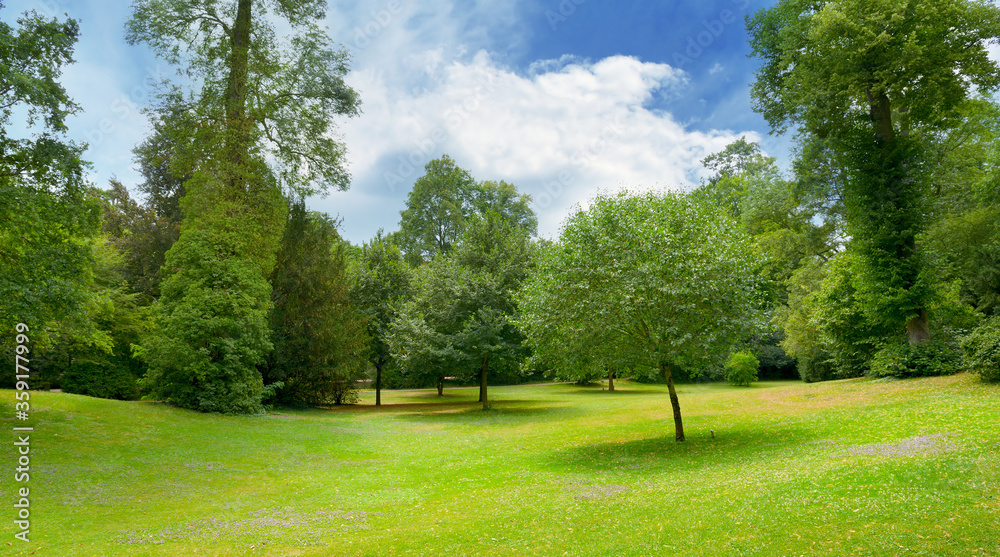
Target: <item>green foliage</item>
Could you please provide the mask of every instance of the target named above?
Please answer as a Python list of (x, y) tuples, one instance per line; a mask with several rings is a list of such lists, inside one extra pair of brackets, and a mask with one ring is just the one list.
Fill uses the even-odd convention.
[(672, 366), (705, 371), (731, 348), (762, 330), (763, 286), (750, 238), (713, 205), (689, 195), (624, 192), (595, 198), (587, 211), (579, 211), (569, 218), (558, 243), (541, 252), (536, 271), (526, 283), (517, 300), (523, 316), (519, 321), (537, 358), (578, 374), (597, 368), (658, 368), (669, 388), (677, 441), (685, 441), (678, 398), (673, 383)]
[(754, 334), (760, 327), (761, 284), (749, 239), (724, 214), (692, 198), (674, 194), (619, 194), (595, 198), (588, 210), (571, 215), (559, 242), (541, 253), (535, 274), (527, 281), (519, 299), (523, 324), (535, 351), (562, 363), (605, 354), (621, 354), (635, 365), (658, 367), (661, 361), (697, 368), (723, 356), (730, 346)]
[(755, 110), (761, 112), (775, 130), (782, 131), (791, 123), (819, 136), (846, 138), (858, 126), (872, 126), (871, 104), (882, 94), (892, 101), (898, 125), (905, 127), (925, 124), (935, 128), (947, 127), (964, 101), (976, 91), (990, 91), (1000, 85), (1000, 68), (988, 58), (986, 43), (1000, 35), (1000, 8), (973, 0), (946, 2), (922, 0), (907, 2), (871, 2), (863, 0), (826, 0), (822, 1), (782, 0), (772, 7), (758, 12), (747, 19), (751, 49), (763, 61), (751, 90)]
[(483, 217), (489, 212), (494, 212), (511, 227), (523, 229), (533, 236), (537, 228), (537, 219), (530, 207), (531, 197), (525, 194), (519, 194), (513, 185), (503, 181), (498, 182), (488, 181), (477, 183), (468, 171), (461, 168), (447, 154), (439, 159), (432, 160), (425, 165), (425, 174), (416, 181), (408, 197), (406, 207), (401, 213), (400, 230), (394, 234), (394, 238), (412, 265), (417, 265), (440, 254), (447, 255), (455, 248), (466, 228), (469, 220), (475, 216)]
[(61, 378), (60, 385), (62, 390), (66, 392), (102, 398), (125, 400), (134, 400), (140, 397), (137, 385), (137, 377), (128, 369), (120, 366), (110, 365), (105, 362), (95, 362), (86, 361), (73, 363)]
[(760, 363), (756, 357), (750, 352), (733, 352), (729, 357), (725, 365), (726, 375), (726, 379), (729, 384), (737, 386), (749, 386), (758, 379), (758, 372), (760, 367)]
[(306, 212), (304, 200), (292, 204), (275, 267), (270, 276), (272, 307), (270, 320), (274, 349), (262, 371), (265, 383), (282, 383), (276, 394), (276, 402), (288, 404), (303, 403), (312, 405), (352, 403), (357, 401), (356, 380), (361, 377), (366, 365), (365, 353), (369, 343), (365, 321), (350, 294), (344, 243), (336, 232), (337, 224), (324, 214)]
[[(385, 237), (380, 230), (376, 237), (362, 247), (361, 253), (353, 269), (351, 298), (365, 317), (370, 340), (369, 359), (380, 375), (384, 367), (392, 363), (392, 354), (387, 338), (392, 323), (395, 319), (402, 304), (411, 294), (411, 273), (399, 248)], [(378, 376), (376, 382), (383, 378)]]
[(408, 196), (406, 208), (401, 212), (400, 229), (395, 236), (411, 264), (429, 260), (439, 254), (448, 254), (463, 232), (466, 217), (471, 211), (471, 200), (475, 182), (469, 172), (458, 167), (453, 159), (445, 155), (439, 159), (432, 160), (425, 165), (425, 174), (416, 181)]
[[(91, 242), (92, 274), (88, 283), (83, 286), (80, 292), (84, 299), (81, 312), (50, 323), (38, 331), (32, 364), (37, 387), (59, 387), (67, 391), (94, 396), (129, 399), (137, 398), (136, 379), (145, 373), (145, 367), (132, 354), (131, 346), (139, 341), (150, 326), (148, 308), (138, 304), (138, 295), (128, 292), (122, 273), (123, 256), (107, 238), (101, 237)], [(102, 383), (102, 376), (107, 378), (106, 384)]]
[(858, 302), (853, 280), (855, 256), (850, 251), (843, 252), (826, 263), (816, 259), (797, 270), (788, 282), (788, 304), (777, 311), (776, 320), (787, 334), (781, 345), (784, 351), (796, 359), (800, 377), (807, 382), (863, 376), (886, 331), (881, 330), (868, 319), (864, 309)]
[(941, 260), (939, 271), (945, 279), (959, 279), (961, 283), (961, 299), (985, 315), (1000, 315), (1000, 223), (1000, 206), (986, 205), (956, 214), (947, 215), (926, 233), (926, 242), (928, 250)]
[(942, 2), (923, 0), (901, 3), (840, 0), (813, 2), (786, 0), (747, 19), (753, 53), (763, 61), (752, 89), (753, 105), (779, 133), (794, 124), (811, 145), (824, 148), (844, 171), (842, 186), (846, 226), (855, 255), (853, 292), (872, 326), (888, 332), (887, 340), (905, 330), (911, 343), (920, 343), (930, 337), (929, 313), (936, 285), (915, 239), (927, 225), (931, 206), (926, 198), (930, 178), (940, 178), (938, 154), (931, 147), (942, 133), (962, 125), (972, 98), (1000, 87), (1000, 68), (989, 59), (986, 44), (1000, 36), (1000, 8), (977, 1)]
[[(64, 140), (66, 118), (80, 110), (59, 83), (62, 67), (73, 62), (73, 50), (79, 34), (79, 24), (74, 20), (46, 20), (33, 11), (19, 18), (17, 29), (0, 21), (0, 162), (0, 334), (9, 334), (17, 322), (24, 322), (34, 330), (42, 330), (47, 323), (66, 318), (82, 318), (86, 286), (91, 279), (90, 239), (97, 234), (100, 213), (97, 201), (84, 182), (83, 146)], [(8, 136), (10, 130), (20, 127), (33, 130), (31, 139)], [(12, 126), (13, 116), (26, 118), (17, 126)]]
[(111, 180), (111, 189), (102, 193), (102, 232), (109, 235), (113, 243), (124, 255), (122, 270), (124, 279), (133, 292), (140, 293), (147, 304), (160, 296), (159, 286), (161, 279), (160, 271), (165, 261), (165, 254), (176, 241), (180, 234), (180, 220), (173, 221), (148, 206), (141, 205), (131, 198), (127, 189), (118, 180)]
[(921, 344), (893, 343), (882, 347), (875, 355), (872, 361), (868, 376), (877, 378), (886, 377), (906, 378), (913, 377), (948, 375), (958, 372), (962, 363), (962, 352), (955, 344), (936, 339)]
[(390, 327), (389, 344), (407, 375), (426, 381), (452, 375), (466, 382), (480, 374), (515, 373), (526, 355), (520, 330), (511, 320), (517, 316), (513, 296), (528, 273), (532, 258), (532, 245), (525, 230), (513, 226), (497, 213), (491, 211), (483, 217), (473, 217), (468, 224), (459, 248), (450, 256), (436, 258), (416, 271), (413, 296), (403, 307), (398, 318)]
[(964, 351), (964, 363), (969, 371), (977, 374), (985, 381), (1000, 382), (1000, 317), (995, 316), (983, 323), (969, 334), (962, 342), (962, 347)]
[[(328, 3), (318, 0), (283, 0), (276, 2), (257, 0), (188, 2), (177, 0), (140, 0), (133, 3), (133, 13), (126, 25), (129, 44), (145, 43), (172, 64), (182, 64), (184, 73), (202, 88), (189, 102), (176, 94), (161, 99), (163, 113), (179, 111), (186, 115), (169, 134), (189, 140), (172, 167), (174, 175), (182, 176), (186, 173), (176, 171), (197, 161), (204, 146), (218, 141), (231, 142), (228, 150), (236, 159), (259, 149), (274, 166), (269, 169), (284, 186), (304, 196), (349, 187), (349, 175), (345, 167), (345, 148), (336, 131), (337, 117), (358, 115), (358, 94), (344, 83), (350, 57), (345, 49), (337, 49), (322, 27)], [(211, 121), (224, 121), (226, 137), (217, 136), (223, 129), (203, 125)], [(280, 26), (267, 17), (268, 8), (282, 19)], [(288, 31), (286, 35), (278, 35), (277, 28)]]
[(706, 157), (702, 163), (715, 174), (693, 191), (693, 196), (725, 209), (754, 240), (755, 246), (763, 261), (762, 273), (768, 278), (769, 296), (774, 305), (786, 300), (786, 292), (781, 286), (806, 259), (831, 256), (838, 248), (836, 219), (827, 213), (820, 200), (827, 192), (810, 190), (803, 182), (784, 179), (773, 158), (764, 156), (756, 143), (751, 143), (742, 138), (728, 146), (721, 152)]
[(156, 308), (156, 329), (142, 343), (139, 353), (150, 369), (140, 385), (153, 397), (184, 408), (232, 414), (262, 412), (263, 380), (256, 367), (272, 349), (268, 321), (271, 288), (255, 260), (234, 255), (234, 246), (212, 229), (184, 228), (179, 240), (167, 253), (166, 265), (170, 272), (162, 283), (162, 296)]

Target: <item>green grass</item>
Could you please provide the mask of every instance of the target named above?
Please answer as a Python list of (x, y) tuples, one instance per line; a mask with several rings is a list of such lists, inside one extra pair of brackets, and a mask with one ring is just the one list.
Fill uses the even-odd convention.
[[(789, 382), (758, 384), (749, 389), (717, 385), (680, 386), (688, 442), (676, 444), (666, 388), (621, 382), (616, 393), (564, 384), (491, 388), (492, 410), (484, 413), (475, 401), (475, 389), (448, 389), (443, 400), (433, 391), (383, 392), (384, 407), (376, 409), (368, 392), (358, 408), (282, 412), (254, 419), (205, 415), (153, 403), (108, 401), (58, 393), (32, 393), (32, 543), (15, 540), (10, 503), (5, 512), (0, 553), (52, 556), (311, 555), (1000, 555), (1000, 388), (962, 376), (904, 381), (853, 380), (809, 385)], [(2, 487), (12, 501), (14, 450), (7, 442)], [(13, 416), (13, 393), (5, 391), (0, 414)]]

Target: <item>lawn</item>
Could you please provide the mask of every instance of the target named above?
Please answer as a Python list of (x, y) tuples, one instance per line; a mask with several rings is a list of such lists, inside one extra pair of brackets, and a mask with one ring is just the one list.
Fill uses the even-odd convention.
[[(158, 403), (109, 401), (59, 393), (32, 393), (31, 543), (13, 539), (14, 446), (7, 442), (2, 485), (8, 502), (0, 554), (49, 556), (334, 555), (1000, 555), (1000, 389), (965, 375), (904, 381), (853, 380), (814, 384), (775, 382), (740, 388), (718, 385), (679, 386), (688, 442), (676, 444), (666, 387), (620, 382), (615, 392), (566, 384), (490, 388), (493, 410), (482, 412), (473, 389), (446, 389), (443, 400), (433, 391), (384, 391), (382, 409), (372, 406), (373, 394), (365, 393), (360, 406), (327, 410), (279, 411), (264, 417), (224, 417), (174, 409)], [(13, 392), (5, 391), (0, 413), (13, 426)]]

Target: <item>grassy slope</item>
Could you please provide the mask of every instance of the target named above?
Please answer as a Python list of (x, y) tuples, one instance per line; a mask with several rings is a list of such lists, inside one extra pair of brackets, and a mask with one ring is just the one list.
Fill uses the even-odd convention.
[[(1000, 389), (963, 376), (894, 382), (768, 383), (744, 390), (720, 385), (680, 387), (689, 442), (676, 445), (665, 388), (622, 383), (616, 393), (567, 385), (491, 388), (494, 411), (477, 410), (475, 389), (448, 390), (442, 403), (433, 391), (384, 393), (382, 410), (369, 405), (328, 411), (285, 412), (253, 419), (198, 414), (151, 403), (123, 403), (55, 393), (33, 393), (32, 542), (28, 549), (15, 539), (11, 520), (2, 520), (1, 553), (61, 556), (178, 555), (792, 555), (1000, 555)], [(9, 390), (0, 396), (0, 416), (13, 415)], [(2, 493), (13, 494), (12, 473), (2, 472)], [(5, 461), (12, 470), (13, 445), (5, 443)]]

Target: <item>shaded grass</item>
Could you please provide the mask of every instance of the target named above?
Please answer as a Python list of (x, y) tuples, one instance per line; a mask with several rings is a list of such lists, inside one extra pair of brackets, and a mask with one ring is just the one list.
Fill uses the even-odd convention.
[[(688, 442), (672, 441), (673, 424), (665, 387), (620, 382), (615, 392), (566, 384), (490, 388), (492, 410), (481, 411), (475, 388), (448, 389), (442, 399), (433, 391), (383, 391), (383, 408), (372, 407), (373, 393), (364, 393), (359, 407), (278, 412), (265, 417), (240, 418), (199, 414), (154, 403), (106, 401), (59, 393), (32, 393), (32, 542), (26, 547), (13, 538), (13, 523), (1, 521), (12, 554), (54, 555), (630, 555), (1000, 555), (1000, 389), (963, 376), (890, 382), (854, 380), (808, 385), (795, 382), (762, 383), (749, 389), (715, 385), (680, 386)], [(11, 393), (6, 391), (0, 415), (12, 416)], [(3, 490), (13, 494), (12, 474), (4, 473)], [(10, 442), (6, 462), (15, 461)]]

